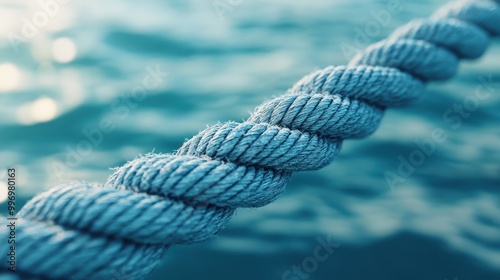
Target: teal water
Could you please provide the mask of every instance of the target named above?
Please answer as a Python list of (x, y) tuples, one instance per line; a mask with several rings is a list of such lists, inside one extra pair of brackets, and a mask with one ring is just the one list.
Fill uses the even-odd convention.
[[(3, 106), (0, 112), (0, 209), (5, 212), (5, 171), (8, 165), (17, 168), (19, 203), (23, 204), (36, 194), (67, 181), (105, 182), (114, 167), (147, 152), (173, 152), (188, 138), (209, 125), (228, 120), (242, 120), (261, 102), (284, 92), (303, 75), (326, 66), (346, 64), (350, 56), (341, 50), (347, 44), (363, 47), (387, 36), (392, 30), (413, 18), (426, 17), (445, 1), (276, 1), (228, 1), (234, 5), (220, 17), (214, 5), (221, 8), (226, 1), (169, 1), (149, 0), (137, 2), (111, 1), (69, 1), (55, 10), (46, 23), (31, 30), (32, 38), (23, 38), (22, 30), (42, 8), (38, 2), (25, 4), (12, 0), (4, 0), (0, 6), (0, 101)], [(164, 262), (149, 279), (419, 279), (500, 279), (500, 46), (498, 38), (482, 59), (462, 63), (459, 74), (449, 82), (429, 85), (428, 94), (415, 106), (388, 111), (379, 130), (367, 139), (345, 142), (341, 154), (333, 164), (319, 171), (295, 174), (283, 196), (273, 204), (259, 209), (241, 209), (216, 239), (203, 243), (172, 248)], [(405, 160), (419, 147), (415, 142), (427, 141), (438, 127), (447, 137), (401, 182), (390, 186), (385, 177), (388, 171), (397, 175), (402, 156)], [(287, 273), (294, 266), (311, 265), (320, 238), (339, 245), (325, 259), (301, 274)], [(169, 75), (157, 76), (160, 82), (142, 95), (136, 90), (156, 67)], [(380, 10), (388, 11), (391, 2), (400, 3), (400, 11), (372, 27)], [(475, 101), (478, 106), (466, 116), (453, 112), (454, 105)], [(476, 99), (477, 88), (483, 86), (493, 93), (485, 99)], [(359, 31), (373, 27), (362, 43), (356, 44)], [(115, 279), (129, 279), (117, 271)], [(12, 33), (22, 37), (12, 44)]]

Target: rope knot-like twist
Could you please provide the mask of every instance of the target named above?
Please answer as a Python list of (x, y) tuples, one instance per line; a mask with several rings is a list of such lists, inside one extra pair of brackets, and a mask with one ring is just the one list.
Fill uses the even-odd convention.
[[(257, 107), (249, 119), (242, 123), (230, 122), (209, 127), (188, 140), (175, 154), (150, 154), (138, 158), (117, 169), (104, 186), (95, 186), (85, 183), (62, 185), (35, 197), (20, 211), (17, 237), (19, 262), (18, 269), (21, 273), (51, 278), (98, 279), (110, 279), (114, 270), (139, 279), (149, 273), (160, 260), (170, 245), (201, 241), (211, 237), (221, 230), (238, 207), (259, 207), (274, 201), (282, 192), (292, 172), (319, 169), (330, 163), (339, 152), (344, 139), (367, 137), (376, 130), (386, 108), (407, 105), (418, 99), (424, 91), (424, 82), (449, 79), (456, 73), (459, 58), (478, 58), (485, 52), (491, 37), (500, 34), (500, 10), (497, 0), (455, 1), (442, 8), (430, 19), (416, 20), (394, 32), (388, 39), (370, 46), (352, 60), (348, 66), (328, 67), (306, 76), (285, 94), (264, 103)], [(1, 242), (0, 249), (7, 251), (5, 242)], [(7, 229), (3, 228), (0, 232), (7, 236)]]

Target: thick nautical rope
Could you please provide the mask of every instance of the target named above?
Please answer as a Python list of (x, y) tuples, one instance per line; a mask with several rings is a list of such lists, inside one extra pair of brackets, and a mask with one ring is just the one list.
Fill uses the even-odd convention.
[[(211, 237), (221, 230), (238, 207), (260, 207), (272, 202), (281, 194), (292, 172), (318, 169), (330, 163), (338, 153), (344, 139), (365, 137), (375, 131), (386, 108), (407, 105), (419, 98), (426, 82), (451, 78), (457, 70), (458, 60), (476, 58), (483, 54), (492, 36), (500, 35), (500, 10), (498, 0), (454, 1), (441, 9), (429, 19), (414, 21), (396, 31), (388, 39), (370, 46), (352, 60), (348, 66), (329, 67), (306, 76), (284, 95), (268, 101), (257, 107), (251, 117), (243, 123), (230, 122), (210, 127), (190, 139), (174, 154), (151, 154), (135, 159), (117, 170), (102, 187), (83, 183), (59, 186), (35, 197), (19, 212), (16, 229), (17, 275), (26, 280), (31, 276), (54, 279), (111, 279), (115, 271), (139, 280), (148, 274), (161, 260), (170, 245), (202, 241)], [(10, 230), (6, 226), (0, 228), (1, 240), (6, 240)], [(0, 242), (0, 252), (8, 252), (10, 244)], [(2, 268), (9, 267), (3, 254)]]

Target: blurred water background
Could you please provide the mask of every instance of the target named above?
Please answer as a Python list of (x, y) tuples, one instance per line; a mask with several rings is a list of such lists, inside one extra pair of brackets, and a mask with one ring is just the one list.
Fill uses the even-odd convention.
[[(242, 120), (261, 102), (284, 92), (303, 75), (326, 66), (346, 64), (351, 55), (342, 51), (342, 46), (355, 45), (357, 33), (377, 20), (376, 13), (398, 1), (401, 10), (371, 30), (363, 45), (381, 40), (397, 27), (413, 18), (426, 17), (446, 1), (344, 0), (296, 1), (198, 1), (194, 0), (94, 1), (62, 1), (47, 11), (38, 1), (2, 0), (0, 8), (0, 144), (0, 195), (2, 214), (6, 208), (6, 167), (17, 167), (19, 203), (23, 204), (36, 194), (67, 181), (105, 182), (114, 167), (147, 152), (173, 152), (188, 138), (208, 125), (227, 120)], [(500, 45), (497, 39), (481, 60), (462, 63), (458, 77), (446, 83), (431, 84), (425, 97), (416, 106), (388, 111), (380, 129), (368, 139), (347, 142), (335, 163), (319, 171), (294, 174), (284, 196), (271, 205), (260, 209), (241, 209), (217, 239), (199, 244), (172, 247), (163, 265), (148, 279), (427, 279), (492, 280), (500, 277)], [(430, 138), (434, 128), (443, 128), (448, 138), (404, 181), (389, 187), (385, 177), (386, 171), (398, 174), (399, 156), (406, 158), (417, 148), (415, 141)], [(444, 113), (473, 96), (486, 79), (493, 95), (479, 102), (477, 110), (452, 122), (443, 118)], [(319, 238), (339, 244), (333, 253), (303, 275), (285, 275), (294, 266), (310, 265)], [(145, 77), (156, 71), (167, 72), (156, 76), (158, 82), (144, 94), (138, 91)], [(104, 125), (110, 130), (101, 138), (93, 134)], [(115, 279), (128, 279), (117, 271)], [(87, 135), (96, 137), (92, 143)]]

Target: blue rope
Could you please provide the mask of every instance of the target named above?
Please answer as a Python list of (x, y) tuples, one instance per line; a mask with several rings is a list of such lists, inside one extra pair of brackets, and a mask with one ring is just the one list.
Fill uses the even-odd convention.
[[(491, 37), (500, 34), (500, 8), (497, 0), (477, 0), (473, 1), (457, 1), (443, 7), (430, 19), (414, 21), (396, 31), (386, 40), (370, 46), (352, 60), (348, 66), (329, 67), (306, 76), (284, 95), (261, 104), (246, 122), (240, 123), (230, 122), (210, 127), (190, 139), (174, 154), (150, 154), (134, 160), (117, 169), (104, 186), (95, 186), (83, 183), (59, 186), (33, 198), (20, 212), (16, 228), (17, 277), (9, 274), (11, 278), (27, 279), (33, 277), (56, 279), (112, 279), (114, 271), (141, 280), (160, 262), (171, 245), (202, 241), (212, 237), (223, 228), (237, 207), (260, 207), (274, 201), (282, 192), (292, 172), (319, 169), (330, 163), (338, 153), (344, 139), (363, 138), (376, 130), (386, 108), (411, 104), (424, 92), (424, 82), (450, 79), (457, 72), (458, 60), (477, 58), (485, 52)], [(0, 227), (0, 240), (7, 240), (8, 228)], [(1, 241), (0, 252), (8, 252), (10, 245)], [(8, 266), (4, 254), (0, 264), (5, 271)]]

